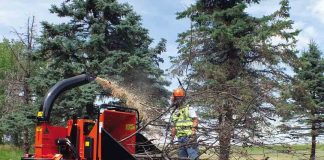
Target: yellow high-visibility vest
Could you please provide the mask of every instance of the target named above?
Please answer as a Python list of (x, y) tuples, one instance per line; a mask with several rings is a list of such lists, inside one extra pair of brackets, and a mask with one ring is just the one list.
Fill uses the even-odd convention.
[(177, 137), (188, 136), (192, 134), (192, 124), (193, 126), (192, 118), (189, 117), (189, 105), (185, 106), (187, 107), (182, 108), (180, 107), (179, 111), (176, 115), (176, 113), (173, 113), (172, 117), (172, 121), (175, 125), (176, 131), (177, 131), (176, 135)]

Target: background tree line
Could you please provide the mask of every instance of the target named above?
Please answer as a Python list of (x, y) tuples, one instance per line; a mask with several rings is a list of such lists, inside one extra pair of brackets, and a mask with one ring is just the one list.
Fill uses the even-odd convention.
[[(229, 159), (236, 146), (259, 146), (266, 137), (272, 134), (265, 130), (266, 126), (273, 126), (274, 119), (285, 121), (298, 120), (302, 128), (306, 130), (306, 134), (298, 128), (289, 126), (288, 122), (280, 126), (281, 131), (296, 137), (312, 136), (311, 160), (315, 158), (316, 137), (322, 133), (323, 92), (324, 88), (323, 72), (324, 68), (323, 55), (315, 42), (310, 42), (308, 50), (296, 51), (296, 37), (300, 31), (292, 29), (293, 22), (289, 16), (289, 0), (280, 0), (280, 9), (271, 14), (259, 18), (248, 14), (245, 10), (250, 4), (259, 3), (261, 0), (197, 0), (194, 4), (177, 14), (179, 19), (188, 18), (192, 24), (186, 32), (178, 34), (179, 54), (171, 59), (173, 63), (172, 74), (185, 78), (188, 93), (187, 102), (199, 108), (202, 123), (199, 131), (202, 154), (211, 150), (217, 154), (220, 160)], [(152, 47), (153, 40), (141, 23), (141, 17), (133, 11), (131, 6), (112, 0), (75, 0), (63, 2), (60, 6), (52, 6), (49, 11), (61, 17), (69, 17), (69, 22), (57, 24), (46, 22), (41, 23), (42, 28), (39, 37), (34, 36), (34, 19), (28, 20), (27, 33), (17, 35), (18, 40), (14, 41), (4, 39), (0, 44), (0, 125), (1, 143), (11, 143), (23, 147), (27, 153), (33, 141), (33, 122), (25, 116), (35, 114), (46, 91), (59, 80), (83, 73), (89, 73), (111, 78), (136, 91), (148, 91), (145, 94), (153, 105), (165, 110), (169, 93), (165, 88), (169, 83), (159, 65), (164, 60), (159, 56), (165, 51), (166, 40), (162, 39), (157, 45)], [(94, 110), (93, 102), (102, 92), (106, 93), (94, 83), (71, 90), (59, 98), (52, 114), (54, 119), (53, 123), (59, 123), (74, 115), (82, 116)], [(281, 41), (275, 44), (274, 39), (279, 37)], [(291, 74), (284, 68), (292, 68)]]

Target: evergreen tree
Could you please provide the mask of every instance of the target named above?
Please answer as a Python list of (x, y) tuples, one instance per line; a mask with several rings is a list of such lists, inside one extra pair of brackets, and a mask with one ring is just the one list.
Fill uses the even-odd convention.
[[(65, 1), (59, 6), (52, 6), (50, 11), (60, 17), (65, 17), (69, 21), (59, 24), (51, 24), (47, 22), (42, 22), (43, 31), (39, 40), (40, 46), (39, 54), (35, 58), (47, 61), (47, 67), (42, 69), (37, 76), (32, 79), (34, 89), (39, 96), (43, 96), (49, 88), (55, 84), (59, 80), (83, 73), (89, 73), (108, 78), (117, 80), (125, 86), (133, 88), (150, 97), (155, 104), (166, 103), (166, 98), (167, 92), (163, 85), (169, 84), (162, 78), (163, 72), (158, 66), (163, 60), (159, 56), (165, 49), (166, 40), (162, 39), (155, 48), (149, 48), (153, 41), (148, 34), (148, 30), (142, 27), (140, 15), (139, 17), (128, 4), (121, 4), (114, 0), (73, 0), (69, 1)], [(53, 109), (53, 115), (60, 118), (59, 119), (73, 115), (83, 115), (87, 107), (91, 110), (94, 100), (100, 91), (97, 85), (92, 84), (73, 89), (66, 93), (58, 99), (56, 106)]]
[[(2, 119), (8, 109), (5, 104), (6, 100), (6, 83), (4, 83), (4, 79), (5, 79), (7, 73), (13, 68), (14, 64), (14, 58), (12, 54), (10, 54), (9, 48), (6, 46), (8, 46), (10, 42), (6, 39), (4, 39), (0, 44), (0, 119)], [(2, 128), (0, 128), (0, 144), (4, 142), (2, 142), (3, 135), (5, 132), (6, 131)]]
[(32, 120), (28, 119), (27, 116), (35, 112), (33, 105), (32, 96), (28, 82), (29, 77), (34, 74), (40, 63), (38, 61), (32, 62), (31, 57), (35, 45), (34, 41), (35, 39), (34, 30), (35, 32), (34, 23), (34, 17), (28, 19), (26, 29), (26, 33), (18, 33), (15, 29), (14, 31), (19, 41), (11, 41), (4, 39), (0, 46), (1, 58), (0, 73), (0, 84), (1, 88), (0, 95), (1, 98), (0, 103), (0, 133), (4, 135), (10, 137), (11, 143), (23, 148), (24, 153), (28, 153), (31, 146), (31, 140), (33, 131), (33, 124)]
[(31, 94), (29, 94), (28, 76), (34, 73), (32, 68), (37, 64), (35, 63), (31, 63), (28, 55), (30, 50), (23, 42), (17, 41), (11, 41), (4, 39), (0, 44), (1, 59), (0, 61), (3, 62), (0, 66), (1, 66), (0, 75), (0, 84), (1, 88), (0, 97), (1, 97), (0, 104), (0, 134), (2, 140), (3, 136), (10, 137), (10, 143), (23, 148), (24, 149), (24, 153), (28, 153), (31, 145), (30, 141), (32, 136), (33, 128), (33, 121), (26, 117), (35, 113), (36, 111), (34, 108), (31, 98)]
[[(187, 81), (189, 85), (189, 100), (191, 103), (201, 107), (205, 116), (216, 120), (216, 122), (210, 120), (209, 124), (217, 134), (216, 140), (218, 141), (220, 146), (218, 152), (220, 160), (228, 160), (231, 152), (231, 144), (232, 140), (238, 140), (238, 143), (249, 144), (255, 144), (253, 138), (258, 136), (262, 130), (262, 126), (268, 124), (275, 111), (275, 105), (278, 99), (275, 93), (279, 91), (279, 82), (287, 82), (287, 77), (283, 71), (282, 65), (295, 65), (296, 57), (294, 48), (296, 40), (295, 37), (299, 32), (292, 29), (293, 22), (289, 19), (289, 5), (288, 0), (282, 0), (280, 3), (280, 9), (272, 14), (258, 18), (252, 16), (245, 12), (249, 4), (257, 3), (261, 0), (198, 0), (195, 4), (186, 9), (185, 11), (178, 13), (178, 18), (190, 18), (192, 25), (191, 29), (179, 35), (179, 56), (173, 59), (174, 65), (174, 73), (182, 75), (188, 73)], [(275, 38), (280, 39), (279, 43), (274, 42)]]
[(323, 54), (318, 48), (315, 42), (311, 42), (307, 51), (303, 52), (301, 58), (300, 56), (301, 65), (295, 70), (297, 74), (291, 90), (292, 99), (294, 103), (289, 110), (292, 114), (291, 118), (298, 117), (302, 125), (305, 126), (301, 128), (310, 129), (311, 131), (311, 145), (312, 143), (310, 158), (312, 160), (316, 160), (316, 153), (315, 155), (316, 147), (316, 138), (318, 135), (323, 133), (321, 129), (322, 124), (324, 115), (324, 74), (324, 63)]

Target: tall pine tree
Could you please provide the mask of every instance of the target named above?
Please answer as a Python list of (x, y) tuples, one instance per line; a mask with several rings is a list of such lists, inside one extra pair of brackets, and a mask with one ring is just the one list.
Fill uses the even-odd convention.
[[(159, 56), (165, 49), (166, 40), (162, 39), (155, 48), (149, 48), (153, 41), (149, 36), (148, 30), (142, 27), (140, 16), (133, 11), (132, 7), (127, 4), (121, 4), (114, 0), (68, 0), (63, 2), (60, 6), (52, 6), (50, 11), (60, 17), (64, 17), (67, 22), (58, 24), (53, 24), (46, 22), (42, 22), (43, 28), (41, 38), (39, 39), (40, 47), (39, 53), (35, 58), (47, 61), (47, 67), (42, 69), (37, 76), (31, 80), (34, 85), (34, 89), (39, 96), (43, 96), (49, 88), (61, 79), (71, 77), (85, 72), (116, 80), (127, 86), (131, 86), (142, 93), (146, 93), (151, 99), (156, 104), (166, 103), (166, 98), (167, 92), (163, 85), (169, 84), (162, 78), (163, 72), (158, 66), (163, 60)], [(73, 115), (83, 115), (87, 108), (90, 109), (96, 96), (100, 91), (97, 85), (93, 84), (73, 89), (59, 98), (53, 110), (53, 114), (61, 118)]]
[(302, 127), (306, 129), (310, 128), (311, 144), (312, 144), (310, 158), (312, 160), (316, 160), (316, 153), (315, 155), (316, 147), (316, 138), (319, 134), (323, 134), (321, 127), (324, 120), (324, 63), (323, 53), (319, 49), (315, 42), (310, 42), (308, 50), (303, 52), (300, 58), (301, 63), (300, 67), (296, 68), (296, 74), (294, 83), (291, 90), (292, 99), (295, 104), (288, 110), (294, 115), (291, 117), (299, 117), (300, 121), (304, 127)]
[(33, 126), (34, 124), (32, 120), (26, 117), (35, 113), (36, 109), (33, 102), (33, 95), (30, 91), (30, 86), (28, 82), (29, 78), (37, 72), (36, 68), (43, 65), (38, 61), (32, 61), (31, 57), (34, 50), (35, 42), (35, 24), (34, 17), (31, 18), (28, 18), (26, 29), (28, 29), (23, 33), (19, 33), (15, 30), (16, 35), (21, 41), (12, 41), (10, 42), (6, 39), (0, 44), (1, 54), (0, 58), (3, 63), (0, 66), (0, 82), (1, 88), (0, 95), (4, 95), (4, 101), (0, 101), (0, 130), (2, 130), (5, 136), (8, 136), (12, 143), (23, 148), (24, 153), (28, 153), (32, 143)]
[[(185, 11), (178, 13), (178, 18), (190, 18), (192, 25), (191, 29), (179, 35), (179, 51), (180, 55), (173, 60), (174, 64), (174, 73), (182, 75), (187, 72), (187, 80), (190, 85), (189, 90), (189, 101), (194, 104), (203, 108), (206, 117), (212, 118), (216, 120), (209, 123), (217, 134), (216, 140), (220, 146), (218, 152), (220, 160), (228, 160), (231, 152), (231, 144), (232, 140), (237, 140), (241, 143), (245, 144), (254, 143), (253, 138), (258, 136), (259, 132), (264, 124), (269, 123), (268, 118), (272, 117), (274, 112), (277, 99), (275, 92), (278, 92), (279, 82), (284, 82), (286, 77), (281, 66), (284, 65), (294, 65), (297, 59), (295, 53), (294, 47), (296, 42), (295, 37), (299, 32), (292, 29), (293, 22), (289, 19), (289, 9), (288, 0), (282, 0), (280, 3), (280, 9), (272, 14), (258, 18), (250, 15), (245, 11), (249, 4), (257, 3), (261, 0), (198, 0), (195, 4), (186, 9)], [(274, 39), (281, 39), (276, 43)]]

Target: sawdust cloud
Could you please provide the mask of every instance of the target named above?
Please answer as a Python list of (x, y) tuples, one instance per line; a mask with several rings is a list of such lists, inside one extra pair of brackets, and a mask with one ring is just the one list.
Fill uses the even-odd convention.
[(147, 112), (145, 104), (149, 104), (141, 97), (137, 96), (129, 90), (126, 89), (120, 85), (113, 81), (108, 79), (105, 79), (98, 77), (94, 80), (99, 84), (105, 89), (109, 89), (111, 90), (111, 94), (113, 97), (121, 99), (126, 101), (126, 106), (136, 108), (141, 113), (140, 115), (142, 119), (148, 119), (147, 115), (146, 111)]

